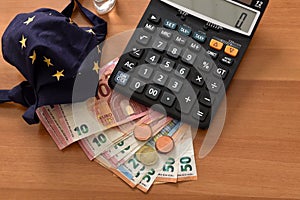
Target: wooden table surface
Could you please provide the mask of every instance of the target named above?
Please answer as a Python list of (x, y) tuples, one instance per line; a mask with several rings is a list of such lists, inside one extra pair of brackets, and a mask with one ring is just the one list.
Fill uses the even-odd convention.
[[(232, 83), (227, 94), (228, 106), (226, 122), (222, 135), (217, 145), (209, 156), (202, 160), (197, 158), (198, 176), (198, 181), (185, 183), (154, 186), (147, 196), (138, 190), (133, 190), (109, 172), (95, 163), (88, 160), (77, 143), (60, 152), (42, 125), (28, 126), (21, 118), (24, 108), (11, 103), (0, 106), (0, 199), (142, 199), (237, 199), (247, 199), (252, 196), (258, 199), (300, 199), (300, 37), (300, 1), (271, 0), (269, 7), (263, 19)], [(108, 21), (109, 29), (109, 37), (121, 32), (135, 28), (149, 1), (145, 0), (119, 0), (116, 8), (108, 15), (103, 17)], [(33, 1), (19, 0), (0, 1), (0, 34), (2, 35), (5, 29), (14, 16), (21, 12), (29, 12), (41, 7), (50, 7), (61, 11), (69, 0), (37, 0)], [(1, 54), (0, 63), (0, 88), (10, 88), (24, 80), (17, 70), (4, 61)], [(195, 140), (195, 152), (198, 153), (205, 134), (200, 130)], [(88, 24), (77, 12), (74, 16), (74, 20), (81, 25)], [(82, 0), (83, 5), (93, 9), (92, 0)]]

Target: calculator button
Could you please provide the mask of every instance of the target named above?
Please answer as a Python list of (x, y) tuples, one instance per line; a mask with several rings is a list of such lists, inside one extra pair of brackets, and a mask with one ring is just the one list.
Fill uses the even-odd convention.
[(225, 49), (225, 53), (233, 57), (236, 57), (238, 54), (239, 50), (238, 49), (231, 46), (227, 45)]
[(154, 42), (152, 47), (154, 48), (152, 49), (158, 50), (156, 51), (162, 52), (166, 50), (167, 46), (168, 43), (160, 39), (156, 39), (158, 40), (154, 40), (156, 41)]
[(132, 61), (131, 59), (129, 59), (125, 60), (125, 61), (122, 65), (122, 67), (124, 70), (129, 71), (136, 67), (137, 66), (137, 62)]
[(181, 93), (178, 98), (178, 103), (176, 107), (177, 110), (183, 112), (181, 113), (189, 114), (194, 105), (197, 100), (197, 95), (192, 89), (188, 87), (184, 87), (186, 88), (183, 88)]
[(192, 83), (198, 86), (202, 87), (203, 86), (205, 82), (203, 77), (199, 74), (195, 74), (192, 80)]
[(193, 53), (189, 50), (186, 50), (183, 55), (182, 57), (182, 61), (188, 64), (192, 65), (194, 64), (197, 57), (197, 55)]
[(210, 41), (210, 47), (212, 48), (220, 51), (223, 47), (225, 45), (223, 43), (217, 40), (213, 39)]
[(144, 89), (146, 85), (145, 83), (135, 78), (134, 78), (130, 85), (130, 89), (131, 89), (136, 92), (139, 93), (143, 93)]
[(115, 79), (114, 79), (117, 84), (122, 86), (126, 86), (130, 77), (129, 75), (121, 71), (119, 71), (115, 77)]
[(164, 27), (169, 28), (167, 29), (175, 30), (177, 27), (177, 23), (174, 22), (170, 20), (166, 19), (164, 22)]
[(202, 122), (204, 122), (205, 121), (207, 117), (209, 112), (207, 108), (202, 108), (195, 110), (193, 113), (193, 118), (194, 118), (199, 121)]
[(130, 54), (133, 58), (140, 59), (142, 56), (144, 52), (144, 49), (133, 48), (131, 52), (130, 53)]
[(147, 90), (146, 91), (146, 96), (151, 99), (153, 100), (157, 100), (161, 92), (161, 89), (158, 88), (154, 86), (149, 86)]
[(144, 66), (139, 67), (139, 71), (138, 72), (139, 76), (143, 77), (141, 78), (149, 79), (153, 73), (154, 70), (150, 67), (146, 65), (142, 65)]
[(167, 58), (163, 58), (162, 62), (160, 66), (161, 69), (167, 71), (167, 72), (171, 72), (175, 65), (175, 62), (174, 61)]
[(205, 43), (205, 42), (207, 38), (206, 33), (200, 32), (194, 32), (193, 36), (193, 40), (194, 39), (199, 42), (201, 43)]
[(214, 75), (219, 78), (222, 78), (223, 80), (226, 79), (228, 72), (226, 69), (221, 68), (217, 68), (214, 72)]
[(170, 47), (169, 47), (167, 55), (168, 55), (176, 59), (181, 55), (182, 49), (174, 45), (170, 45)]
[(175, 42), (176, 43), (183, 46), (186, 44), (187, 40), (188, 39), (182, 36), (178, 35), (177, 35), (174, 40)]
[(219, 54), (210, 50), (207, 50), (206, 54), (207, 52), (207, 56), (208, 54), (211, 58), (216, 59), (217, 59), (219, 55)]
[(140, 34), (137, 39), (137, 42), (140, 44), (145, 46), (148, 45), (151, 39), (151, 36), (150, 36), (146, 34)]
[(155, 24), (159, 24), (161, 20), (161, 18), (154, 14), (151, 14), (148, 19), (149, 21)]
[(210, 107), (211, 107), (213, 103), (213, 99), (211, 98), (209, 93), (208, 92), (204, 92), (200, 94), (200, 103), (205, 106)]
[(190, 36), (192, 32), (192, 29), (190, 27), (181, 25), (181, 27), (180, 25), (178, 30), (179, 32), (180, 33), (186, 36)]
[(190, 68), (187, 67), (180, 64), (179, 64), (176, 70), (175, 69), (175, 74), (180, 77), (182, 78), (186, 78), (189, 74), (190, 72)]
[(145, 30), (151, 33), (154, 33), (156, 29), (156, 28), (153, 24), (147, 23), (146, 23), (144, 27)]
[(153, 79), (154, 83), (156, 83), (160, 85), (165, 85), (166, 82), (168, 78), (168, 76), (160, 72), (156, 72)]
[(160, 36), (165, 39), (170, 39), (172, 36), (173, 35), (171, 31), (169, 30), (162, 29), (160, 32)]
[(223, 57), (221, 60), (222, 63), (228, 65), (229, 66), (233, 65), (234, 61), (234, 59), (227, 57)]
[(150, 64), (153, 64), (154, 65), (158, 63), (160, 59), (160, 55), (155, 53), (151, 51), (147, 54), (147, 55), (145, 59), (146, 62)]
[(199, 69), (206, 72), (210, 72), (211, 71), (213, 67), (213, 63), (212, 62), (205, 59), (203, 60), (202, 61), (199, 66)]
[(219, 92), (222, 85), (223, 81), (220, 81), (215, 79), (213, 80), (208, 80), (207, 86), (208, 90), (214, 92), (214, 93), (218, 93)]
[(178, 93), (178, 91), (179, 93), (181, 89), (183, 85), (183, 84), (182, 82), (176, 79), (172, 78), (171, 79), (167, 87), (171, 90)]
[(172, 107), (174, 105), (176, 98), (174, 95), (168, 92), (164, 92), (160, 100), (160, 102), (164, 105), (169, 106), (167, 107)]
[(201, 50), (201, 45), (195, 42), (191, 42), (189, 45), (189, 49), (193, 50), (191, 51), (200, 52)]

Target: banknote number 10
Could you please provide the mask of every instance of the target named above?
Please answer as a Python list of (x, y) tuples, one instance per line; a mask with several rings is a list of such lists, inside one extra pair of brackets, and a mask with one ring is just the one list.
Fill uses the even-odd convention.
[(107, 139), (105, 135), (103, 134), (98, 135), (96, 138), (93, 139), (93, 143), (96, 143), (99, 148), (101, 145), (101, 144), (105, 144), (107, 141)]
[(77, 132), (79, 136), (82, 136), (80, 135), (85, 134), (89, 132), (89, 129), (87, 125), (85, 124), (84, 124), (79, 127), (77, 127), (73, 130)]

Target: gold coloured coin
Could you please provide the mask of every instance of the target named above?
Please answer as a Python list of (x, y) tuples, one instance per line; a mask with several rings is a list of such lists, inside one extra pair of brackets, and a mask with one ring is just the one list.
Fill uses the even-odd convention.
[(152, 130), (150, 126), (146, 124), (142, 124), (137, 126), (136, 126), (133, 131), (135, 138), (140, 141), (145, 141), (149, 140), (152, 136)]
[(158, 155), (155, 149), (147, 145), (144, 145), (137, 153), (136, 151), (136, 156), (137, 160), (141, 162), (143, 164), (147, 166), (151, 166), (156, 164), (158, 160)]

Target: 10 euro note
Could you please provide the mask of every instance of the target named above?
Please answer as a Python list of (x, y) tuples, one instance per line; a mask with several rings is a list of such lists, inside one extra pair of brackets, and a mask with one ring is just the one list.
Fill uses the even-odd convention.
[[(54, 140), (61, 150), (62, 149), (77, 141), (85, 138), (94, 134), (98, 134), (111, 128), (119, 126), (135, 120), (145, 116), (148, 112), (147, 108), (111, 90), (108, 84), (108, 80), (119, 59), (115, 59), (103, 67), (99, 72), (100, 78), (96, 97), (91, 98), (84, 102), (69, 104), (64, 104), (57, 106), (56, 113), (52, 116), (58, 116), (56, 119), (58, 124), (64, 127), (62, 132), (50, 133), (51, 136), (56, 135), (56, 137), (63, 141)], [(59, 134), (63, 134), (65, 136), (59, 136)], [(46, 122), (44, 125), (49, 126)], [(53, 129), (48, 129), (46, 130), (50, 131)]]

